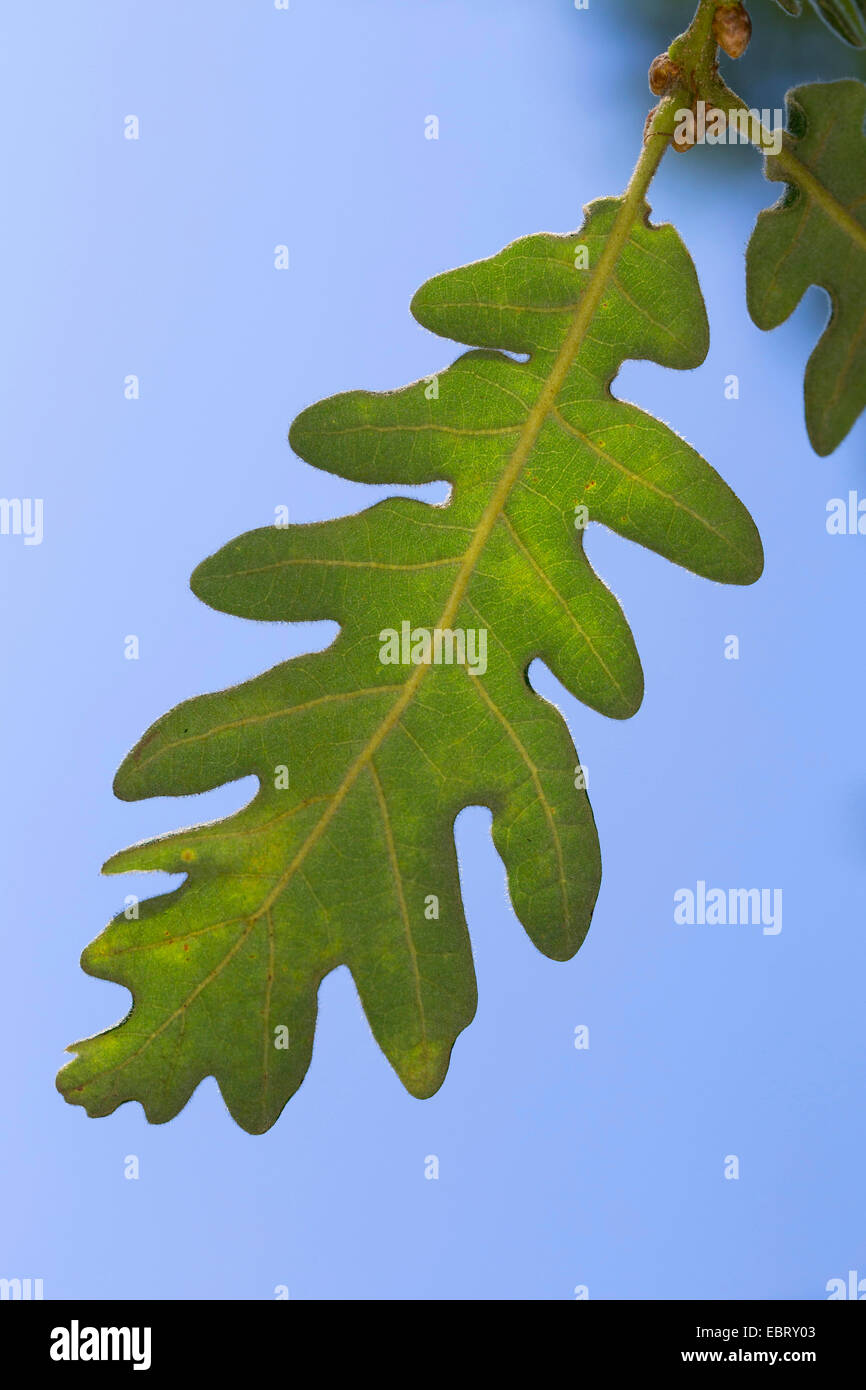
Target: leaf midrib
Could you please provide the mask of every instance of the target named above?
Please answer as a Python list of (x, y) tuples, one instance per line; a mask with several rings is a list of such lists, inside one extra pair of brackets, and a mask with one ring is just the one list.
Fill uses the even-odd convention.
[[(644, 198), (645, 181), (634, 177), (621, 203), (602, 252), (574, 312), (571, 324), (536, 400), (527, 415), (517, 443), (478, 522), (449, 595), (436, 626), (442, 629), (450, 628), (465, 597), (479, 559), (519, 477), (556, 402), (610, 280)], [(425, 677), (429, 667), (417, 665), (384, 719), (347, 771), (320, 820), (313, 827), (280, 878), (249, 919), (252, 923), (268, 912), (324, 834), (357, 779), (402, 716)], [(666, 138), (644, 152), (645, 172), (651, 176), (667, 145)]]

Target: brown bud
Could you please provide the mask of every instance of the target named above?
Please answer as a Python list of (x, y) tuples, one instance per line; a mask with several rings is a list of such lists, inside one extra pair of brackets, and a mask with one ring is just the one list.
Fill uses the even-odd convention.
[(653, 94), (659, 96), (664, 96), (681, 77), (681, 70), (670, 58), (666, 52), (655, 58), (650, 66), (648, 75), (649, 87)]
[(752, 23), (749, 15), (741, 3), (722, 5), (715, 10), (713, 21), (713, 32), (718, 44), (729, 57), (736, 59), (742, 56), (748, 46), (752, 30)]

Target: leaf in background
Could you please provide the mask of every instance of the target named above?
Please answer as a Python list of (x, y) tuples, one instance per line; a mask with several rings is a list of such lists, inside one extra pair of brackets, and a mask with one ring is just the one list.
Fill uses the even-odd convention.
[[(66, 1098), (101, 1116), (128, 1099), (140, 1099), (151, 1122), (171, 1119), (204, 1076), (214, 1074), (234, 1119), (252, 1133), (268, 1129), (305, 1075), (313, 1044), (319, 982), (340, 963), (349, 966), (375, 1037), (411, 1094), (428, 1097), (444, 1079), (454, 1039), (474, 1016), (476, 988), (453, 842), (454, 817), (468, 804), (487, 805), (515, 911), (540, 952), (570, 959), (584, 939), (599, 886), (600, 860), (592, 812), (575, 778), (577, 756), (560, 713), (531, 689), (526, 668), (539, 656), (568, 689), (593, 708), (618, 719), (633, 714), (642, 698), (642, 670), (623, 612), (587, 562), (575, 508), (587, 504), (590, 518), (715, 581), (750, 584), (762, 570), (761, 542), (746, 510), (712, 468), (662, 422), (610, 395), (609, 385), (627, 356), (690, 369), (705, 357), (709, 332), (694, 267), (673, 226), (650, 226), (647, 206), (604, 255), (620, 199), (595, 202), (579, 234), (528, 236), (488, 260), (435, 277), (417, 293), (411, 309), (422, 325), (476, 347), (439, 375), (392, 393), (348, 392), (305, 409), (290, 431), (293, 449), (314, 466), (361, 482), (419, 484), (446, 478), (454, 487), (447, 506), (393, 498), (344, 519), (247, 533), (198, 567), (191, 586), (210, 606), (248, 618), (281, 621), (336, 619), (341, 631), (328, 650), (289, 661), (239, 687), (187, 701), (157, 722), (121, 765), (115, 788), (123, 799), (196, 793), (256, 773), (261, 783), (253, 802), (231, 818), (134, 847), (110, 859), (105, 871), (156, 870), (188, 874), (181, 888), (143, 904), (138, 922), (117, 918), (83, 955), (84, 969), (132, 991), (133, 1009), (119, 1026), (81, 1043), (57, 1081)], [(475, 671), (458, 661), (424, 665), (423, 631), (474, 634)], [(391, 664), (386, 629), (401, 638), (407, 624), (422, 664)]]
[(837, 36), (853, 47), (860, 48), (866, 47), (866, 0), (811, 0), (812, 7)]
[(829, 322), (809, 360), (805, 376), (805, 404), (807, 428), (814, 450), (823, 456), (832, 452), (847, 434), (866, 404), (866, 141), (862, 132), (866, 107), (866, 85), (849, 79), (825, 84), (812, 84), (792, 90), (787, 97), (790, 140), (786, 148), (795, 161), (784, 169), (778, 159), (768, 155), (765, 167), (767, 179), (788, 182), (784, 196), (771, 208), (760, 213), (747, 250), (747, 293), (750, 315), (761, 329), (772, 329), (789, 317), (810, 285), (823, 286), (833, 303)]

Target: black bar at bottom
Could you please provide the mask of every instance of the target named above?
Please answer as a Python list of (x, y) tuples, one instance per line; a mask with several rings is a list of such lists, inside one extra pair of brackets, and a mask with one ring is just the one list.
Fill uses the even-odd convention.
[[(440, 1357), (443, 1375), (452, 1375), (457, 1362), (467, 1365), (452, 1336), (461, 1331), (460, 1306), (468, 1311), (465, 1333), (483, 1361), (501, 1349), (505, 1355), (530, 1350), (534, 1359), (545, 1351), (537, 1333), (553, 1338), (546, 1351), (566, 1351), (576, 1371), (599, 1363), (602, 1370), (697, 1368), (709, 1365), (775, 1368), (804, 1365), (825, 1374), (859, 1364), (866, 1327), (866, 1311), (834, 1301), (699, 1302), (643, 1301), (523, 1302), (518, 1313), (508, 1301), (442, 1302), (447, 1309), (443, 1322), (432, 1322), (429, 1310), (414, 1323), (415, 1300), (400, 1302), (399, 1324), (391, 1312), (380, 1322), (379, 1304), (372, 1301), (98, 1302), (84, 1301), (0, 1302), (0, 1325), (6, 1362), (56, 1377), (98, 1376), (101, 1371), (140, 1376), (192, 1370), (259, 1375), (271, 1365), (275, 1374), (308, 1379), (312, 1358), (331, 1374), (341, 1352), (352, 1371), (371, 1370), (371, 1358), (428, 1378)], [(395, 1332), (404, 1349), (396, 1355)], [(488, 1317), (496, 1342), (487, 1337)], [(504, 1313), (508, 1323), (496, 1327)]]

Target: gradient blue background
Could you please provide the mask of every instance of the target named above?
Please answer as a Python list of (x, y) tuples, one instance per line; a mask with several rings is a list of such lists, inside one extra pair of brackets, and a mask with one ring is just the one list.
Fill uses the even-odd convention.
[[(646, 670), (647, 698), (630, 723), (611, 722), (575, 703), (542, 668), (532, 678), (563, 710), (587, 768), (604, 858), (604, 882), (589, 939), (571, 964), (548, 962), (532, 947), (510, 909), (485, 810), (464, 811), (456, 829), (481, 1002), (437, 1097), (409, 1098), (374, 1044), (345, 969), (326, 979), (309, 1078), (268, 1135), (250, 1138), (231, 1122), (212, 1079), (169, 1126), (148, 1127), (137, 1104), (93, 1122), (53, 1089), (65, 1045), (122, 1017), (129, 996), (80, 972), (77, 956), (131, 892), (160, 892), (164, 877), (99, 878), (99, 866), (116, 848), (243, 805), (252, 781), (192, 799), (121, 804), (110, 793), (115, 767), (146, 726), (183, 697), (239, 682), (293, 654), (328, 644), (334, 628), (250, 623), (208, 610), (186, 586), (195, 564), (237, 533), (270, 523), (283, 502), (296, 522), (357, 510), (387, 493), (320, 474), (293, 458), (284, 439), (290, 418), (316, 398), (354, 387), (393, 388), (444, 366), (457, 351), (414, 324), (406, 306), (421, 281), (533, 231), (574, 229), (584, 202), (626, 185), (648, 103), (645, 68), (692, 7), (595, 0), (581, 13), (567, 0), (293, 0), (288, 14), (264, 0), (164, 0), (71, 4), (9, 5), (3, 42), (5, 348), (1, 415), (3, 495), (45, 498), (44, 544), (0, 537), (3, 576), (2, 1121), (0, 1276), (44, 1278), (46, 1297), (271, 1298), (280, 1283), (296, 1298), (570, 1299), (580, 1283), (596, 1298), (824, 1298), (827, 1279), (866, 1269), (863, 1174), (866, 749), (862, 724), (864, 538), (827, 535), (825, 502), (864, 483), (864, 423), (829, 461), (812, 455), (802, 420), (803, 364), (827, 314), (825, 296), (813, 289), (792, 321), (768, 337), (746, 315), (742, 253), (756, 212), (777, 197), (749, 149), (669, 155), (650, 195), (657, 219), (675, 220), (697, 263), (713, 330), (709, 359), (693, 374), (629, 363), (613, 389), (662, 416), (707, 456), (749, 506), (765, 539), (766, 574), (752, 589), (714, 586), (613, 535), (590, 532), (588, 551), (630, 616)], [(861, 71), (850, 52), (779, 17), (787, 49), (746, 60), (738, 77), (753, 103), (778, 107), (786, 81)], [(674, 926), (673, 892), (701, 878), (713, 885), (782, 887), (784, 928)], [(274, 271), (275, 244), (290, 246), (291, 270)], [(123, 117), (140, 116), (141, 140), (123, 139)], [(124, 400), (126, 374), (140, 375), (141, 400)], [(723, 1179), (725, 1155), (740, 1156), (740, 1181)], [(124, 637), (139, 635), (141, 660), (124, 660)], [(740, 376), (740, 401), (723, 398), (726, 374)], [(441, 119), (439, 142), (424, 140), (424, 116)], [(729, 633), (740, 636), (740, 661), (722, 658)], [(577, 1024), (590, 1026), (590, 1051), (573, 1048)], [(140, 1180), (124, 1180), (126, 1155), (140, 1157)], [(424, 1180), (427, 1154), (440, 1157), (440, 1180)]]

